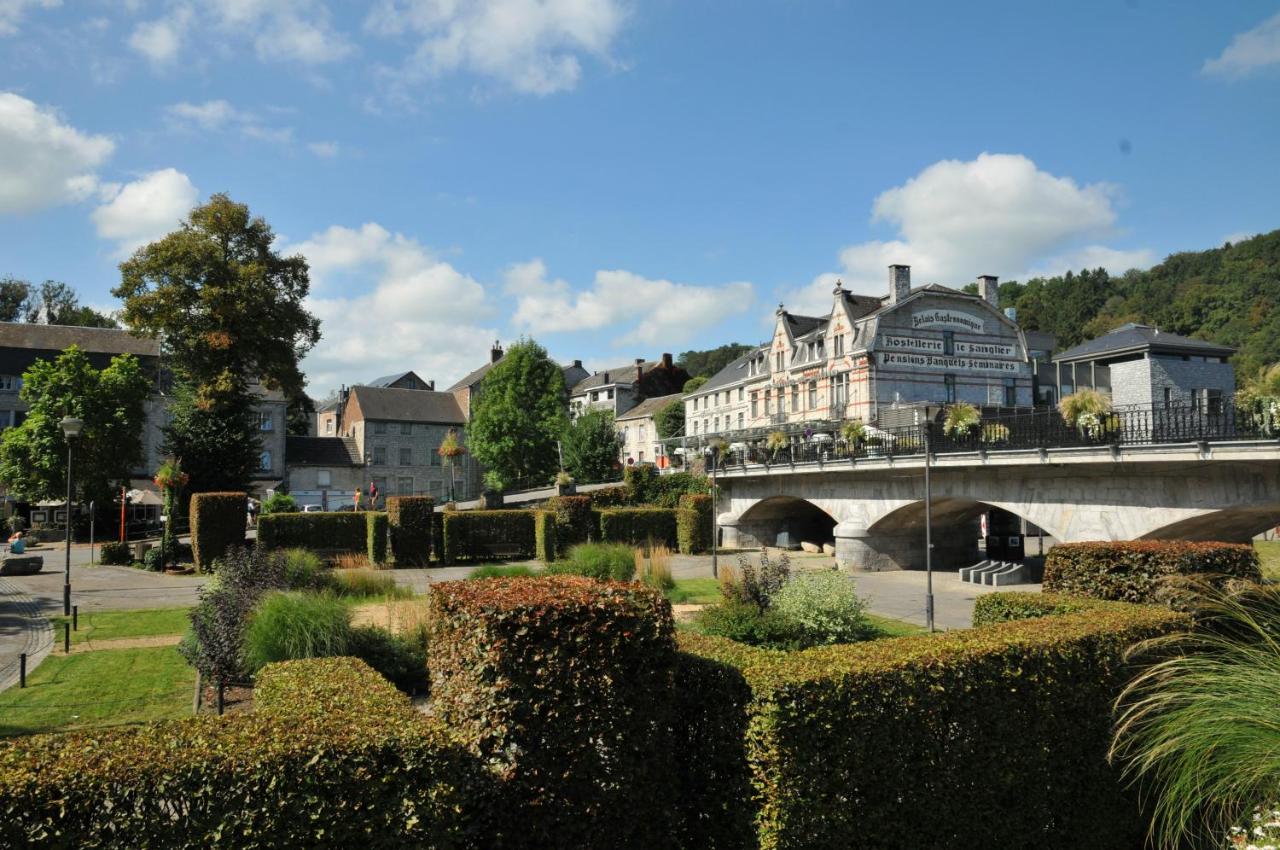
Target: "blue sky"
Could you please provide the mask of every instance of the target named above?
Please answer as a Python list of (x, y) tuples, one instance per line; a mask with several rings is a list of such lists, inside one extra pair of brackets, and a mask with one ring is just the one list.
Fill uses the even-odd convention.
[(404, 368), (446, 385), (485, 359), (490, 342), (532, 335), (559, 357), (601, 368), (659, 354), (765, 337), (777, 303), (799, 312), (826, 309), (835, 278), (863, 293), (885, 290), (888, 263), (911, 263), (916, 281), (960, 285), (988, 272), (1007, 280), (1100, 264), (1117, 272), (1280, 226), (1280, 4), (1259, 2), (939, 3), (735, 2), (599, 0), (204, 0), (0, 0), (0, 275), (68, 281), (90, 304), (111, 308), (118, 261), (132, 249), (174, 228), (193, 203), (224, 190), (269, 220), (284, 251), (304, 253), (313, 265), (313, 309), (323, 318), (325, 339), (305, 363), (314, 393)]

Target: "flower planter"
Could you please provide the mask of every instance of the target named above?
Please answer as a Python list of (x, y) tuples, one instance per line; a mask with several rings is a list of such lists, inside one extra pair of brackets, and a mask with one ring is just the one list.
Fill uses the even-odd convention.
[(502, 507), (504, 503), (504, 493), (497, 491), (484, 491), (481, 496), (484, 509), (497, 509)]
[(559, 496), (569, 496), (576, 495), (576, 483), (570, 483), (566, 484), (555, 484), (556, 494)]

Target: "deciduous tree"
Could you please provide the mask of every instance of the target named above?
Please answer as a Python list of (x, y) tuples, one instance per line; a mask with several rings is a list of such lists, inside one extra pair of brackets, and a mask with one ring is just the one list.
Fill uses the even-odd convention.
[(579, 483), (596, 483), (609, 480), (619, 460), (622, 444), (612, 412), (600, 409), (589, 409), (578, 417), (566, 431), (563, 440), (564, 467)]
[(473, 405), (473, 416), (466, 428), (468, 445), (473, 456), (483, 465), (498, 472), (509, 485), (550, 481), (558, 466), (556, 442), (568, 426), (566, 389), (561, 367), (549, 358), (544, 348), (532, 340), (521, 340), (485, 375)]

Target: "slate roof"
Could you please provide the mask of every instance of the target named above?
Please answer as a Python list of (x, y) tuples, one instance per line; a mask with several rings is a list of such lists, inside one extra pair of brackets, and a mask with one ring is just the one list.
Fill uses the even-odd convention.
[(730, 363), (721, 370), (713, 375), (704, 385), (694, 392), (688, 395), (693, 396), (700, 396), (705, 392), (709, 392), (724, 386), (733, 384), (748, 377), (747, 365), (750, 359), (767, 350), (767, 346), (760, 346), (748, 352)]
[[(611, 386), (621, 384), (630, 384), (635, 382), (637, 364), (633, 362), (629, 364), (599, 371), (582, 379), (570, 389), (570, 395), (579, 395), (589, 390), (605, 386)], [(642, 366), (645, 373), (661, 365), (661, 361), (645, 361)], [(607, 375), (609, 379), (608, 383), (604, 380)]]
[(819, 317), (806, 316), (784, 312), (784, 316), (793, 337), (797, 338), (826, 325), (829, 320), (829, 316)]
[(352, 399), (356, 401), (365, 420), (421, 422), (451, 424), (463, 424), (465, 419), (455, 396), (449, 392), (361, 386), (355, 386), (350, 389)]
[(679, 400), (684, 396), (680, 393), (675, 393), (646, 399), (624, 414), (616, 417), (616, 421), (620, 421), (646, 418), (652, 416), (672, 402)]
[(428, 383), (415, 373), (413, 370), (403, 372), (384, 376), (375, 379), (367, 384), (368, 386), (385, 388), (390, 387), (406, 378), (412, 377), (419, 383), (425, 387)]
[(61, 351), (74, 344), (87, 352), (113, 354), (127, 353), (142, 357), (159, 357), (160, 345), (157, 339), (135, 336), (127, 330), (39, 324), (31, 323), (0, 322), (0, 347), (55, 351)]
[(288, 435), (286, 439), (286, 455), (288, 466), (357, 466), (361, 465), (357, 444), (354, 438), (298, 436)]
[(856, 320), (868, 315), (881, 308), (883, 301), (880, 296), (863, 295), (845, 291), (844, 298), (852, 318)]
[(1110, 332), (1060, 353), (1053, 357), (1054, 362), (1089, 360), (1147, 351), (1162, 353), (1205, 355), (1226, 357), (1236, 353), (1234, 348), (1162, 331), (1152, 326), (1134, 323), (1128, 323)]

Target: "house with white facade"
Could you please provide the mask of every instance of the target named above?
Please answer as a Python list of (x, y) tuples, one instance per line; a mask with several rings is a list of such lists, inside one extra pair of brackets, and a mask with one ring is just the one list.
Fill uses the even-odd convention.
[(659, 439), (655, 416), (673, 402), (681, 402), (682, 396), (679, 392), (647, 399), (618, 417), (616, 421), (622, 444), (619, 461), (624, 464), (656, 463), (661, 469), (667, 465), (667, 454)]
[(821, 316), (798, 315), (778, 306), (772, 339), (729, 365), (686, 399), (686, 436), (729, 434), (807, 422), (835, 422), (857, 419), (869, 424), (902, 425), (919, 411), (935, 411), (943, 405), (964, 400), (982, 408), (1029, 408), (1033, 403), (1033, 369), (1024, 332), (997, 307), (997, 277), (979, 277), (977, 296), (936, 284), (912, 288), (909, 266), (895, 265), (889, 268), (890, 292), (881, 297), (850, 293), (837, 282), (830, 312)]

